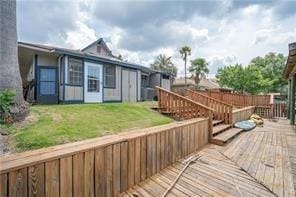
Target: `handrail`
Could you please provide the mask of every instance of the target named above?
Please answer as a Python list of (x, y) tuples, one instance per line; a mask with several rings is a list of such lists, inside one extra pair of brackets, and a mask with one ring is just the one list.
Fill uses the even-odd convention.
[(206, 117), (208, 118), (208, 127), (209, 133), (208, 137), (210, 142), (212, 137), (213, 127), (212, 120), (213, 122), (213, 114), (215, 111), (215, 109), (199, 103), (193, 100), (172, 92), (160, 87), (156, 86), (157, 91), (158, 95), (158, 108), (160, 112), (165, 113), (163, 112), (168, 113), (174, 118), (179, 120)]
[(174, 95), (183, 99), (187, 100), (187, 101), (200, 106), (201, 107), (205, 108), (212, 111), (214, 111), (216, 110), (212, 108), (197, 102), (193, 100), (178, 94), (167, 90), (158, 86), (155, 86), (156, 89), (159, 89), (168, 93)]
[(219, 100), (217, 99), (203, 94), (192, 90), (190, 89), (186, 89), (186, 91), (190, 91), (191, 92), (205, 97), (211, 100), (213, 100), (220, 103), (224, 105), (226, 105), (230, 107), (232, 107), (234, 106), (230, 104)]
[(199, 91), (198, 93), (216, 99), (220, 101), (227, 102), (225, 103), (231, 104), (237, 107), (256, 106), (268, 106), (270, 103), (270, 95), (249, 95), (234, 93), (223, 92), (203, 91), (204, 92)]
[(203, 104), (215, 109), (215, 112), (213, 113), (214, 117), (212, 117), (216, 120), (222, 120), (226, 123), (228, 124), (232, 124), (232, 116), (233, 106), (229, 104), (222, 102), (221, 101), (197, 92), (189, 89), (186, 89), (186, 93), (187, 97), (195, 101)]

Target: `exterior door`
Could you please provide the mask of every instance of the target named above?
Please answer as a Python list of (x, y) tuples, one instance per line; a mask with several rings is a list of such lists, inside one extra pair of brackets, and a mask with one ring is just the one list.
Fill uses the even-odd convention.
[(102, 102), (102, 95), (103, 89), (102, 78), (103, 78), (102, 74), (102, 70), (103, 66), (100, 64), (98, 64), (90, 62), (85, 62), (85, 67), (84, 85), (84, 102), (87, 103), (97, 103)]
[(122, 101), (125, 102), (136, 102), (137, 100), (137, 73), (138, 72), (134, 71), (123, 69), (122, 72)]
[(37, 67), (37, 102), (43, 104), (54, 104), (58, 103), (58, 98), (57, 79), (57, 68), (55, 67), (39, 67), (41, 66)]

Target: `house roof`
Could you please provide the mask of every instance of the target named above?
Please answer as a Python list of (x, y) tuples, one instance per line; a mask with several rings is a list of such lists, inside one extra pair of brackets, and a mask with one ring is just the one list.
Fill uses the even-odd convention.
[(220, 89), (221, 87), (216, 81), (215, 79), (206, 79), (202, 78), (200, 81), (198, 86), (201, 87), (205, 88), (206, 89)]
[[(178, 86), (185, 85), (185, 78), (183, 77), (179, 78), (176, 78), (173, 83), (173, 85), (178, 85), (176, 86), (180, 85)], [(187, 78), (187, 85), (196, 85), (194, 80), (193, 80), (189, 78)]]
[(113, 56), (111, 51), (105, 42), (103, 38), (99, 38), (99, 39), (95, 41), (84, 48), (80, 50), (83, 51), (84, 51), (94, 45), (95, 45), (99, 44), (104, 47), (104, 48), (108, 53), (108, 55)]
[(286, 64), (284, 72), (284, 77), (287, 79), (293, 75), (296, 71), (296, 42), (292, 43), (290, 43), (289, 46), (289, 53)]
[(84, 58), (92, 60), (99, 61), (106, 63), (114, 64), (129, 68), (138, 69), (146, 72), (159, 73), (164, 73), (159, 71), (151, 69), (142, 65), (128, 62), (120, 60), (119, 59), (112, 56), (107, 56), (96, 54), (90, 53), (80, 50), (76, 50), (58, 47), (51, 46), (38, 44), (28, 43), (22, 42), (18, 42), (18, 46), (20, 47), (29, 48), (34, 50), (41, 51), (49, 53), (63, 55), (63, 54), (77, 57)]

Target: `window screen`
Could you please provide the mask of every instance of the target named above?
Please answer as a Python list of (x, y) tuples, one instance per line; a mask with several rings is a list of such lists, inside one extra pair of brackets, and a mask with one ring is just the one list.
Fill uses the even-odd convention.
[(105, 65), (104, 68), (104, 87), (109, 88), (115, 88), (116, 86), (116, 66), (110, 65)]
[(74, 85), (82, 85), (83, 80), (82, 61), (77, 59), (70, 58), (69, 60), (68, 71), (68, 83)]

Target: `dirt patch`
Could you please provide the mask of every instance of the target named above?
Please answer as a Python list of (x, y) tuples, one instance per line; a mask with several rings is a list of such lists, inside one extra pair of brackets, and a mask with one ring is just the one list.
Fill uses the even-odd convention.
[(24, 128), (29, 125), (38, 121), (38, 115), (34, 113), (30, 113), (23, 121), (14, 123), (13, 125), (16, 129), (20, 129)]

